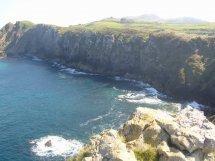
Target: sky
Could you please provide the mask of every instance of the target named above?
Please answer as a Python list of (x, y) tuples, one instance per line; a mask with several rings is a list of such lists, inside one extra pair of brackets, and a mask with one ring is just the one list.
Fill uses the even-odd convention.
[(0, 0), (0, 27), (9, 22), (14, 22), (23, 20), (27, 20), (31, 21), (35, 23), (41, 23), (52, 24), (60, 26), (66, 26), (74, 24), (86, 23), (98, 20), (105, 18), (112, 17), (119, 18), (127, 16), (136, 16), (146, 14), (154, 14), (159, 16), (162, 18), (189, 17), (193, 17), (198, 18), (209, 21), (215, 21), (215, 0)]

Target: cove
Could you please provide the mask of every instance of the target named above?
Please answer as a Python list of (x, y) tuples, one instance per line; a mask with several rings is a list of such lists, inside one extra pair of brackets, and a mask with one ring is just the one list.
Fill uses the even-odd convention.
[[(54, 136), (54, 139), (59, 142), (59, 145), (63, 144), (74, 145), (73, 149), (80, 144), (85, 143), (92, 134), (97, 133), (108, 128), (118, 128), (137, 107), (141, 106), (169, 111), (175, 111), (189, 104), (185, 102), (181, 103), (177, 103), (173, 100), (161, 94), (153, 88), (146, 84), (139, 82), (126, 80), (119, 77), (108, 77), (80, 72), (76, 72), (72, 69), (56, 67), (55, 63), (53, 67), (42, 61), (34, 61), (25, 59), (13, 58), (0, 59), (0, 127), (1, 131), (0, 136), (0, 158), (5, 161), (15, 160), (18, 161), (38, 161), (43, 160), (52, 161), (63, 160), (67, 156), (64, 152), (59, 152), (57, 148), (54, 154), (41, 151), (38, 153), (37, 149), (32, 149), (33, 145), (35, 141), (41, 141), (40, 138), (45, 139), (49, 136)], [(68, 151), (72, 154), (71, 147)], [(194, 103), (189, 105), (198, 106)]]

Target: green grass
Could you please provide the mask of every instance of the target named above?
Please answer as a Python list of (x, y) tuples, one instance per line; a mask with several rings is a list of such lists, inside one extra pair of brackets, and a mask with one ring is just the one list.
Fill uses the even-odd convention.
[[(141, 38), (146, 39), (152, 34), (161, 33), (169, 33), (177, 35), (182, 37), (189, 38), (200, 36), (201, 37), (214, 37), (215, 35), (215, 23), (211, 23), (189, 24), (181, 24), (169, 23), (147, 22), (140, 22), (136, 21), (126, 22), (118, 20), (113, 18), (108, 18), (110, 19), (106, 19), (85, 24), (74, 25), (67, 27), (57, 27), (59, 32), (59, 33), (63, 34), (66, 32), (80, 33), (87, 32), (95, 32), (105, 34), (113, 34), (116, 36), (120, 36), (129, 38), (130, 37), (137, 36)], [(20, 21), (21, 26), (26, 29), (31, 28), (34, 24), (28, 21)]]
[(99, 21), (98, 21), (86, 24), (74, 25), (67, 28), (61, 28), (60, 31), (64, 33), (64, 32), (71, 31), (78, 31), (76, 32), (85, 31), (99, 32), (106, 33), (117, 34), (136, 35), (143, 36), (145, 37), (153, 33), (167, 32), (172, 33), (173, 33), (184, 36), (215, 36), (215, 23), (211, 23), (191, 24), (182, 24), (166, 23), (146, 22), (121, 22), (120, 20), (112, 19), (107, 19)]
[(158, 154), (156, 149), (152, 147), (148, 148), (147, 150), (143, 151), (140, 149), (134, 150), (135, 156), (137, 160), (138, 161), (158, 161), (159, 159)]
[(19, 21), (17, 22), (21, 28), (25, 30), (30, 28), (34, 26), (34, 24), (32, 22), (28, 21)]

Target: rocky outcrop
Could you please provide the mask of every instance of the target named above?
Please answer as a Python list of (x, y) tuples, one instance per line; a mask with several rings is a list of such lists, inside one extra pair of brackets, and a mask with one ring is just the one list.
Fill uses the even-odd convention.
[[(191, 37), (188, 35), (182, 36), (172, 33), (164, 32), (155, 32), (150, 34), (147, 30), (140, 34), (132, 30), (114, 30), (108, 31), (104, 30), (88, 30), (82, 27), (74, 29), (64, 28), (48, 25), (31, 25), (19, 22), (15, 24), (7, 24), (0, 32), (0, 41), (1, 51), (5, 52), (8, 56), (36, 56), (43, 59), (47, 59), (51, 61), (57, 61), (65, 65), (96, 73), (108, 75), (118, 75), (134, 79), (142, 80), (151, 84), (162, 92), (176, 97), (190, 99), (197, 99), (199, 102), (213, 106), (215, 105), (215, 83), (214, 79), (215, 71), (215, 58), (214, 54), (215, 48), (215, 39), (210, 37)], [(215, 110), (209, 113), (215, 112)], [(148, 36), (143, 36), (143, 34)]]
[(146, 108), (137, 108), (135, 112), (130, 117), (128, 121), (117, 131), (112, 129), (103, 131), (102, 133), (91, 138), (90, 143), (86, 145), (82, 151), (82, 153), (73, 158), (73, 160), (94, 161), (110, 160), (113, 161), (157, 161), (155, 160), (164, 161), (215, 161), (215, 125), (208, 121), (202, 112), (198, 110), (190, 108), (185, 108), (175, 115), (163, 111)]
[(0, 31), (0, 56), (5, 54), (6, 51), (5, 51), (8, 46), (14, 46), (11, 44), (16, 44), (14, 43), (18, 42), (19, 38), (21, 38), (26, 31), (34, 25), (30, 22), (25, 21), (21, 22), (19, 21), (15, 23), (16, 24), (10, 23), (6, 24)]
[(211, 116), (208, 118), (211, 122), (215, 124), (215, 115)]

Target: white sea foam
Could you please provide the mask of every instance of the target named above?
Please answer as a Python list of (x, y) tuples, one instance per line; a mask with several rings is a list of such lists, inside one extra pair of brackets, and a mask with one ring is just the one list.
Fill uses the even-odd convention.
[(59, 63), (55, 62), (53, 62), (52, 66), (55, 67), (62, 69), (65, 69), (67, 67)]
[(150, 94), (153, 95), (159, 95), (159, 93), (155, 88), (151, 87), (148, 87), (144, 89)]
[(137, 99), (141, 99), (145, 97), (146, 96), (145, 93), (137, 93), (139, 94), (132, 93), (128, 93), (124, 95), (120, 95), (119, 94), (118, 99), (132, 99), (136, 100)]
[(119, 81), (125, 81), (134, 82), (138, 82), (138, 81), (131, 79), (126, 78), (124, 77), (116, 76), (115, 75), (114, 80)]
[(113, 78), (117, 81), (122, 81), (124, 79), (122, 77), (116, 76)]
[[(41, 156), (50, 157), (59, 156), (66, 157), (75, 155), (80, 149), (83, 145), (84, 144), (76, 140), (67, 140), (61, 137), (57, 136), (46, 136), (32, 141), (29, 143), (33, 144), (32, 149), (31, 147), (32, 152), (36, 154), (37, 156)], [(51, 146), (49, 147), (44, 145), (51, 140)]]
[(171, 102), (170, 105), (170, 106), (175, 107), (179, 112), (182, 108), (182, 104), (180, 103), (175, 103)]
[(141, 81), (137, 81), (133, 79), (130, 79), (118, 76), (116, 76), (115, 75), (114, 80), (119, 81), (126, 81), (135, 83), (139, 83)]
[(128, 93), (124, 95), (120, 95), (118, 96), (118, 100), (126, 100), (127, 102), (141, 104), (151, 104), (155, 105), (157, 104), (161, 104), (165, 103), (165, 102), (156, 97), (150, 97), (145, 94), (146, 93), (140, 92), (142, 93)]
[(59, 71), (64, 71), (70, 74), (75, 75), (89, 75), (96, 76), (100, 74), (98, 74), (90, 73), (78, 71), (78, 70), (73, 68), (69, 68), (57, 62), (53, 62), (52, 65), (52, 66), (57, 68), (61, 70)]
[(196, 102), (197, 101), (194, 101), (187, 104), (188, 108), (189, 106), (193, 108), (200, 109), (204, 108), (205, 106)]
[(34, 57), (33, 55), (32, 60), (37, 61), (41, 61), (43, 60), (35, 56)]
[(58, 76), (63, 79), (67, 78), (66, 77), (66, 75), (61, 73), (59, 73)]
[(88, 125), (90, 123), (95, 122), (104, 118), (105, 117), (106, 117), (112, 113), (110, 112), (107, 113), (103, 115), (100, 115), (94, 118), (90, 119), (85, 122), (80, 124), (81, 127), (84, 126)]
[(67, 72), (71, 74), (77, 74), (84, 75), (88, 73), (77, 71), (76, 69), (70, 68), (64, 68), (66, 69), (61, 69), (61, 71), (63, 71)]
[(131, 99), (127, 100), (128, 102), (140, 104), (150, 104), (154, 105), (158, 104), (162, 104), (165, 103), (161, 100), (155, 97), (147, 97), (140, 99), (138, 99), (134, 100), (136, 99)]
[(156, 89), (152, 87), (148, 84), (143, 82), (144, 81), (138, 81), (133, 79), (129, 79), (122, 77), (116, 76), (115, 75), (114, 80), (119, 81), (126, 81), (134, 83), (136, 86), (143, 88), (147, 91), (148, 94), (155, 95), (163, 95), (159, 93)]
[(64, 71), (73, 75), (87, 75), (96, 76), (100, 74), (88, 73), (75, 70), (77, 69), (69, 68), (62, 68), (61, 71)]

